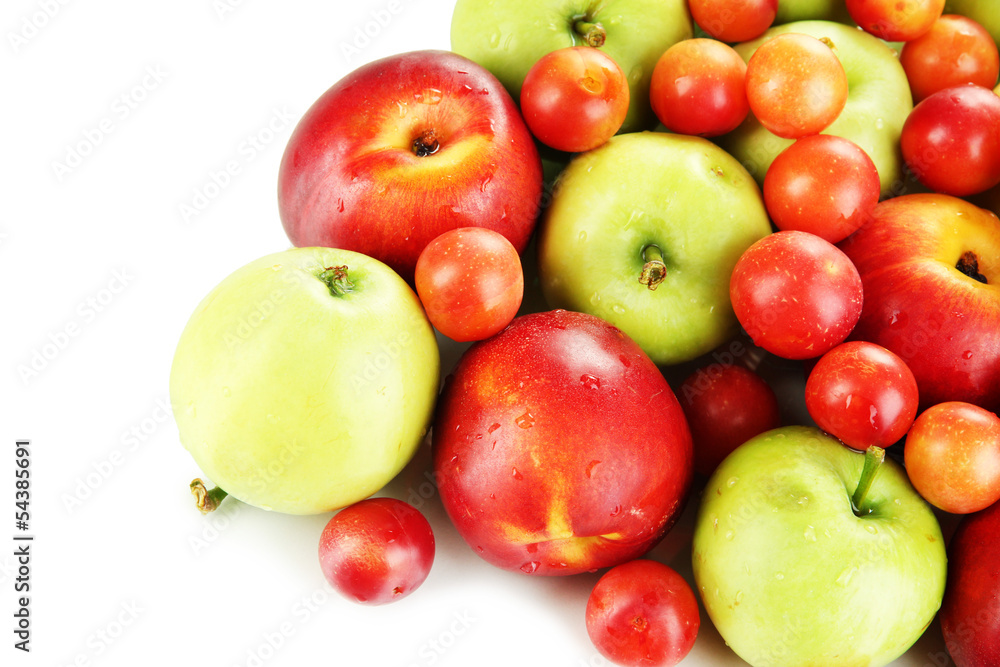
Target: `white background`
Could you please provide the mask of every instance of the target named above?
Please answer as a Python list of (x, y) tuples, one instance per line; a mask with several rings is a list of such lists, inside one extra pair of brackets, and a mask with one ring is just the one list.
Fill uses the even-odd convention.
[[(390, 0), (183, 0), (178, 2), (6, 0), (0, 17), (2, 101), (0, 287), (4, 354), (0, 432), (0, 540), (2, 664), (58, 665), (378, 665), (606, 665), (590, 645), (583, 622), (584, 604), (597, 576), (536, 578), (499, 571), (476, 557), (455, 534), (425, 478), (426, 449), (385, 492), (417, 503), (431, 521), (439, 543), (435, 565), (423, 588), (397, 604), (370, 609), (344, 601), (327, 587), (319, 570), (315, 550), (328, 515), (295, 518), (227, 502), (218, 513), (204, 518), (195, 508), (186, 484), (201, 473), (180, 443), (168, 405), (168, 374), (174, 348), (186, 320), (205, 293), (238, 266), (289, 246), (276, 213), (276, 175), (283, 148), (294, 123), (318, 95), (355, 66), (393, 53), (424, 48), (448, 49), (452, 0), (398, 0), (401, 11), (365, 43), (356, 36)], [(13, 452), (15, 438), (32, 439), (31, 654), (14, 651)], [(692, 502), (681, 523), (651, 555), (688, 576)], [(739, 665), (703, 614), (701, 634), (685, 665)], [(947, 665), (936, 624), (898, 665)], [(233, 160), (240, 172), (212, 188), (213, 176)], [(182, 205), (204, 209), (185, 221)]]

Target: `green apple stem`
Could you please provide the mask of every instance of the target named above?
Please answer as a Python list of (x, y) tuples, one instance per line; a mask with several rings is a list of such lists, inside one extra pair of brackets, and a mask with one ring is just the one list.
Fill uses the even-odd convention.
[(583, 38), (586, 45), (593, 47), (600, 47), (605, 43), (606, 37), (606, 32), (603, 26), (599, 23), (591, 22), (585, 18), (576, 20), (573, 25), (574, 31)]
[(987, 279), (979, 270), (978, 256), (972, 251), (966, 251), (961, 256), (956, 265), (956, 269), (965, 275), (979, 282), (986, 284), (988, 283)]
[(660, 248), (654, 244), (650, 244), (643, 248), (642, 253), (644, 264), (640, 274), (639, 281), (642, 284), (647, 286), (651, 291), (656, 289), (664, 281), (666, 274), (666, 268)]
[(217, 486), (212, 488), (211, 490), (207, 489), (204, 483), (200, 478), (197, 478), (190, 483), (190, 489), (197, 501), (197, 506), (203, 515), (218, 509), (219, 504), (228, 496), (227, 492)]
[(871, 513), (871, 510), (865, 510), (864, 505), (870, 488), (885, 457), (884, 449), (874, 445), (867, 448), (860, 480), (858, 485), (852, 497), (853, 512), (859, 517)]
[(348, 266), (344, 266), (328, 267), (318, 275), (318, 278), (327, 284), (333, 296), (343, 296), (353, 291), (354, 285), (348, 278)]

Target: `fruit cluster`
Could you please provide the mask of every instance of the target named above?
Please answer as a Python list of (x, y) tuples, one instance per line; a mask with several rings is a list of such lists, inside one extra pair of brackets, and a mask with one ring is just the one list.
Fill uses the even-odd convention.
[[(260, 258), (231, 274), (198, 305), (177, 346), (169, 386), (182, 442), (215, 487), (191, 483), (203, 511), (226, 498), (285, 513), (334, 513), (319, 540), (320, 569), (330, 584), (359, 603), (380, 604), (407, 597), (425, 581), (434, 559), (435, 537), (422, 513), (398, 498), (371, 498), (407, 465), (430, 433), (434, 479), (449, 518), (472, 552), (500, 568), (529, 575), (569, 575), (609, 568), (591, 594), (584, 618), (595, 648), (618, 665), (674, 665), (697, 641), (700, 602), (729, 647), (752, 666), (886, 665), (907, 651), (939, 614), (948, 650), (959, 666), (1000, 665), (1000, 225), (1000, 14), (971, 0), (929, 0), (662, 0), (655, 2), (457, 0), (450, 51), (413, 51), (366, 64), (332, 85), (299, 121), (282, 158), (277, 189), (281, 223), (296, 248)], [(667, 534), (688, 502), (698, 503), (692, 546), (693, 586), (668, 566), (643, 557)], [(762, 371), (778, 362), (806, 379), (775, 392)], [(441, 351), (457, 342), (465, 351), (441, 384)], [(945, 515), (960, 524), (949, 546), (938, 519)], [(808, 418), (789, 423), (787, 404), (803, 401)]]

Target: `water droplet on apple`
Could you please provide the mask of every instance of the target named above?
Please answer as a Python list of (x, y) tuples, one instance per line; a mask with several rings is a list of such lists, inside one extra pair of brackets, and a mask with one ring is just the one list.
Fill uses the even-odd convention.
[(725, 534), (726, 541), (727, 540), (731, 541), (734, 539), (735, 535), (734, 531), (730, 530), (728, 530)]
[(815, 528), (811, 525), (807, 525), (804, 531), (803, 535), (806, 540), (814, 542), (817, 541), (815, 532)]
[(728, 479), (726, 483), (729, 488), (730, 488), (734, 487), (739, 480), (738, 476), (733, 476)]
[(973, 355), (972, 351), (970, 350), (966, 350), (961, 355), (964, 360), (968, 360), (972, 359)]
[(612, 307), (612, 311), (617, 314), (621, 315), (625, 314), (626, 310), (622, 305), (618, 304), (614, 304)]
[(534, 561), (523, 564), (519, 569), (527, 574), (532, 574), (537, 570), (541, 563)]
[(344, 212), (345, 208), (345, 206), (344, 202), (342, 198), (338, 198), (337, 203), (337, 208), (338, 212)]
[(600, 379), (593, 375), (589, 374), (583, 374), (580, 378), (581, 383), (585, 388), (596, 390), (600, 388)]
[(610, 514), (611, 517), (614, 517), (621, 513), (622, 509), (621, 505), (616, 505), (612, 510)]
[(878, 530), (876, 526), (872, 524), (869, 523), (865, 525), (865, 530), (871, 534), (873, 535), (878, 533)]
[(480, 184), (480, 189), (482, 192), (486, 192), (488, 186), (492, 180), (492, 175), (488, 175)]
[(842, 586), (846, 586), (850, 581), (853, 575), (857, 568), (853, 567), (849, 567), (841, 572), (837, 579), (835, 581), (838, 585)]
[(491, 434), (501, 427), (502, 426), (498, 423), (494, 423), (488, 428), (488, 433)]
[(737, 591), (735, 597), (734, 602), (734, 606), (738, 606), (741, 602), (743, 598), (743, 594), (744, 595), (742, 591)]
[(643, 73), (643, 68), (641, 65), (637, 65), (629, 71), (628, 76), (629, 81), (635, 83), (642, 79)]
[(512, 467), (512, 477), (517, 480), (521, 480), (523, 479), (523, 475), (515, 468), (517, 467)]
[(877, 409), (875, 405), (869, 405), (869, 422), (871, 426), (877, 430), (877, 426), (875, 422), (878, 413)]
[(275, 264), (270, 268), (275, 271), (279, 271), (282, 267), (282, 265), (280, 264)]
[(443, 98), (443, 94), (441, 90), (434, 88), (426, 88), (414, 95), (416, 102), (428, 105), (435, 105), (441, 102)]
[(526, 429), (531, 428), (534, 424), (534, 416), (529, 412), (525, 412), (515, 420), (516, 425), (522, 429)]
[(585, 473), (588, 479), (592, 477), (593, 470), (596, 466), (600, 464), (600, 461), (596, 460), (591, 460), (588, 464), (585, 470)]
[(875, 121), (875, 128), (878, 130), (882, 130), (884, 126), (884, 120), (881, 118), (877, 118)]
[(476, 550), (480, 553), (484, 553), (484, 548), (480, 546), (476, 546)]
[(407, 115), (408, 109), (408, 104), (402, 101), (398, 101), (396, 102), (398, 110), (399, 118), (403, 118)]
[(784, 580), (785, 576), (782, 572), (776, 572), (774, 576), (775, 579), (781, 581), (779, 580)]
[(483, 434), (476, 434), (475, 437), (476, 440), (480, 440), (483, 438)]
[(490, 493), (489, 495), (489, 499), (494, 500), (496, 499), (496, 497), (494, 493)]
[(580, 231), (578, 235), (578, 241), (581, 243), (585, 243), (587, 240), (588, 236), (586, 231)]
[(228, 386), (224, 386), (223, 388), (222, 386), (222, 395), (225, 397), (230, 397), (231, 395), (231, 391), (229, 387)]
[(595, 292), (591, 295), (589, 300), (592, 305), (596, 305), (600, 302), (600, 298), (601, 300), (600, 294)]

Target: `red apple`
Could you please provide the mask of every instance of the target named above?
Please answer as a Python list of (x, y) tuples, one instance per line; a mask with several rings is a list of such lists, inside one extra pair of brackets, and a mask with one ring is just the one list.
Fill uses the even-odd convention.
[(279, 210), (286, 233), (295, 246), (328, 246), (354, 250), (379, 259), (411, 282), (418, 256), (428, 242), (447, 230), (463, 227), (485, 227), (503, 234), (521, 253), (525, 248), (537, 217), (542, 188), (541, 162), (535, 145), (512, 99), (493, 75), (469, 59), (446, 51), (417, 51), (384, 58), (358, 68), (327, 90), (303, 116), (288, 142), (279, 171)]
[(433, 430), (434, 468), (444, 507), (464, 540), (485, 560), (504, 569), (539, 575), (567, 575), (613, 566), (641, 556), (656, 544), (679, 517), (692, 479), (692, 441), (681, 407), (661, 373), (634, 341), (605, 321), (587, 314), (558, 310), (517, 317), (504, 331), (469, 348), (444, 386)]
[(940, 614), (940, 618), (945, 644), (957, 667), (994, 667), (1000, 663), (1000, 569), (997, 565), (1000, 561), (1000, 503), (996, 503), (981, 511), (965, 516), (953, 536), (948, 549), (948, 578)]
[(996, 215), (955, 197), (930, 193), (905, 195), (883, 201), (874, 208), (873, 219), (839, 245), (861, 274), (864, 291), (863, 311), (851, 338), (871, 341), (889, 349), (904, 360), (916, 377), (922, 407), (948, 401), (966, 401), (996, 412), (1000, 409), (1000, 222)]

